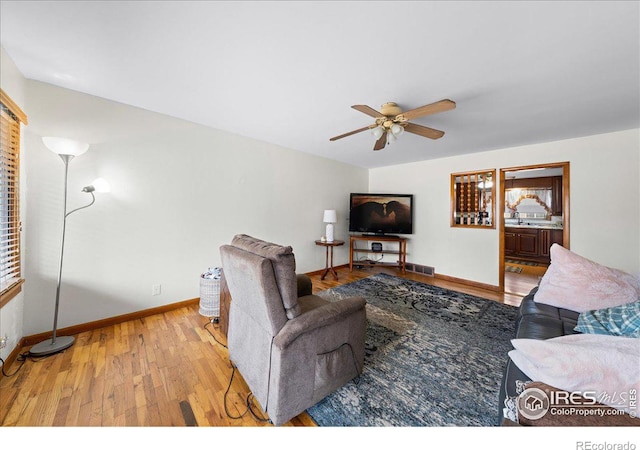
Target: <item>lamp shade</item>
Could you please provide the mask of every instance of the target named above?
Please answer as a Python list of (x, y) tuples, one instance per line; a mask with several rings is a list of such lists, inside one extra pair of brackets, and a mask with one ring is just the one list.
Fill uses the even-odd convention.
[(393, 135), (397, 137), (398, 136), (404, 131), (404, 129), (401, 125), (397, 124), (393, 124), (391, 128), (391, 131)]
[(337, 217), (336, 210), (326, 210), (325, 209), (324, 214), (323, 222), (328, 223), (336, 223), (337, 221)]
[(387, 144), (390, 144), (396, 141), (396, 136), (392, 133), (387, 133)]
[(382, 126), (378, 126), (372, 129), (372, 133), (375, 139), (380, 139), (384, 132), (384, 128)]
[(96, 192), (102, 193), (106, 193), (110, 192), (110, 185), (105, 179), (100, 177), (100, 178), (95, 179), (92, 183), (93, 188), (94, 187)]
[(66, 155), (77, 156), (86, 152), (89, 148), (89, 144), (65, 138), (53, 137), (43, 137), (42, 139), (47, 148), (48, 148), (55, 153), (61, 155)]

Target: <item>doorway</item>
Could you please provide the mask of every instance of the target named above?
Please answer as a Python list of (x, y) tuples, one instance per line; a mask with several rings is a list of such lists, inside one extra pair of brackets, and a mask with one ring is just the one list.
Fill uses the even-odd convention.
[(550, 246), (556, 243), (569, 249), (569, 201), (570, 197), (569, 162), (560, 162), (500, 169), (500, 197), (498, 217), (500, 239), (499, 258), (499, 285), (502, 292), (525, 296), (537, 285), (546, 271), (550, 262)]

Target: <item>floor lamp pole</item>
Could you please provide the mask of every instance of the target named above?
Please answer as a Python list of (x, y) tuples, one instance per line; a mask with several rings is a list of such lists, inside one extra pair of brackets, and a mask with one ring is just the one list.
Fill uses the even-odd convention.
[(66, 229), (66, 218), (70, 213), (66, 213), (67, 207), (67, 189), (68, 167), (69, 163), (73, 156), (69, 155), (59, 154), (65, 164), (64, 185), (64, 189), (63, 212), (64, 212), (61, 245), (59, 269), (57, 284), (54, 317), (52, 338), (35, 345), (30, 349), (31, 356), (43, 356), (59, 352), (73, 345), (75, 338), (72, 336), (67, 336), (57, 337), (57, 327), (59, 304), (63, 262), (65, 237)]

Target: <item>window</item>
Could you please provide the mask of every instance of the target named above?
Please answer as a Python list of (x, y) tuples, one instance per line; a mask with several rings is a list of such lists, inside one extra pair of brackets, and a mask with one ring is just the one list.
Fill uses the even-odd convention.
[(14, 102), (0, 88), (0, 307), (9, 302), (14, 296), (20, 292), (23, 281), (21, 274), (20, 233), (19, 186), (20, 124), (27, 123), (26, 116)]
[(495, 189), (496, 169), (451, 174), (451, 227), (469, 227), (495, 229)]

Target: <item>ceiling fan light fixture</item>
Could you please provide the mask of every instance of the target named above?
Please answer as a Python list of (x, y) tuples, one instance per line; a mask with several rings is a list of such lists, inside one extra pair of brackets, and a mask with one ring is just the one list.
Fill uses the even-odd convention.
[(391, 134), (395, 137), (396, 137), (402, 134), (404, 130), (404, 128), (400, 125), (396, 123), (391, 126)]
[(376, 140), (373, 151), (381, 150), (387, 145), (395, 141), (404, 131), (430, 139), (438, 139), (444, 136), (445, 132), (411, 122), (414, 119), (429, 115), (447, 111), (456, 108), (456, 103), (448, 99), (445, 99), (429, 104), (403, 112), (396, 103), (390, 102), (383, 104), (380, 111), (363, 104), (352, 105), (352, 108), (375, 119), (373, 124), (328, 139), (334, 141), (362, 132), (369, 129)]
[(387, 145), (388, 145), (396, 141), (396, 136), (391, 132), (392, 133), (387, 133)]
[(384, 132), (384, 128), (382, 126), (378, 126), (372, 129), (372, 133), (376, 140), (380, 139)]

